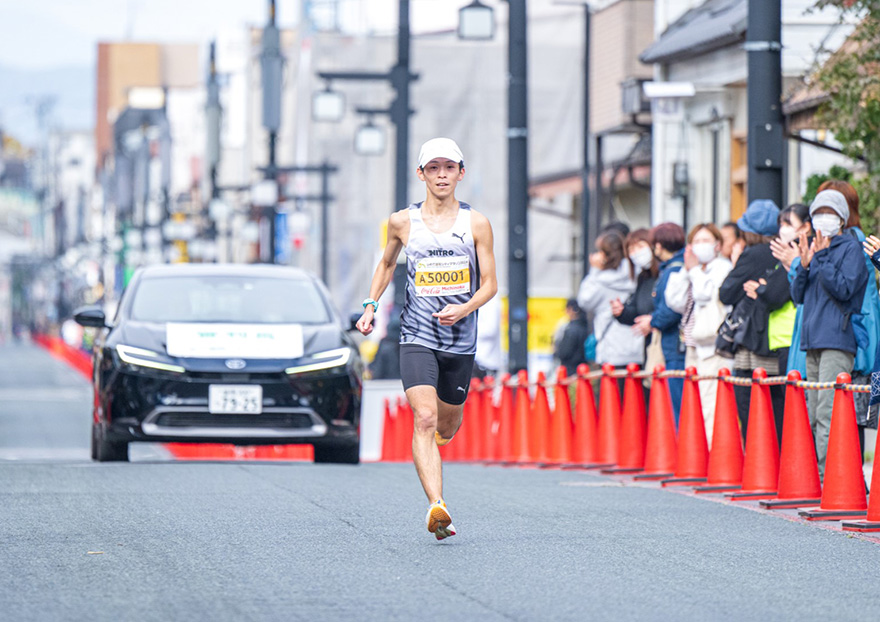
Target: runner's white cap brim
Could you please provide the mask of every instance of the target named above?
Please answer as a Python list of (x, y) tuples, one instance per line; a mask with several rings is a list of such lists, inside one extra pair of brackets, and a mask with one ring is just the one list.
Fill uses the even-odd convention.
[(434, 138), (424, 143), (420, 149), (418, 162), (421, 169), (429, 162), (437, 158), (444, 158), (456, 162), (463, 163), (464, 159), (460, 148), (452, 139), (446, 138)]

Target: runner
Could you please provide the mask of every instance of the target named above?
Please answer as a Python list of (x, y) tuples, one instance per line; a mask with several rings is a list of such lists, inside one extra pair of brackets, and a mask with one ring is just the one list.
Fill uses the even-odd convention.
[(426, 200), (394, 213), (389, 219), (387, 243), (371, 283), (370, 297), (363, 301), (364, 313), (356, 325), (362, 334), (370, 335), (378, 300), (391, 281), (400, 251), (405, 247), (407, 262), (406, 301), (401, 316), (401, 340), (400, 363), (403, 386), (415, 417), (412, 450), (417, 473), (430, 503), (426, 519), (428, 531), (440, 540), (457, 533), (442, 495), (442, 467), (438, 446), (450, 442), (462, 423), (463, 407), (468, 392), (476, 350), (477, 310), (494, 296), (497, 290), (492, 228), (487, 218), (455, 198), (455, 190), (465, 173), (463, 155), (456, 143), (449, 138), (435, 138), (424, 143), (419, 153), (417, 175), (426, 184)]

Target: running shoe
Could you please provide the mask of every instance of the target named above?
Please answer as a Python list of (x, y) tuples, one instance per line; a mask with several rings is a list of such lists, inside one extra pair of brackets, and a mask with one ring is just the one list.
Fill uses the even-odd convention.
[(428, 531), (434, 534), (437, 540), (442, 540), (456, 534), (456, 530), (452, 523), (451, 516), (443, 500), (439, 499), (429, 507), (426, 517), (426, 522)]
[(435, 440), (437, 445), (439, 446), (443, 446), (449, 443), (452, 439), (453, 438), (445, 438), (440, 435), (439, 432), (435, 431)]

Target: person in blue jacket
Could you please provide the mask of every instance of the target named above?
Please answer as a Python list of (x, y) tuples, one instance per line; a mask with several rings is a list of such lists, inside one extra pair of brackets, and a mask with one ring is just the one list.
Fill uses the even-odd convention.
[[(803, 318), (800, 347), (807, 352), (807, 379), (813, 382), (834, 382), (839, 373), (852, 373), (860, 339), (867, 345), (867, 335), (860, 334), (858, 321), (868, 281), (868, 273), (859, 243), (854, 236), (841, 233), (849, 218), (849, 207), (845, 196), (837, 190), (826, 190), (818, 193), (810, 208), (810, 216), (816, 236), (811, 243), (804, 232), (799, 238), (800, 263), (790, 287), (792, 298), (796, 304), (803, 304)], [(833, 403), (833, 391), (809, 391), (809, 414), (815, 440), (820, 476), (824, 477), (824, 472)]]
[[(650, 317), (650, 328), (659, 330), (661, 334), (661, 344), (667, 370), (683, 370), (685, 366), (685, 347), (680, 338), (679, 326), (682, 318), (681, 314), (672, 311), (666, 303), (665, 292), (669, 276), (682, 268), (686, 238), (684, 229), (676, 224), (668, 222), (655, 226), (651, 231), (651, 240), (654, 254), (660, 262), (658, 279), (653, 293), (654, 301), (654, 311)], [(670, 378), (668, 382), (676, 425), (678, 424), (683, 386), (683, 378)]]

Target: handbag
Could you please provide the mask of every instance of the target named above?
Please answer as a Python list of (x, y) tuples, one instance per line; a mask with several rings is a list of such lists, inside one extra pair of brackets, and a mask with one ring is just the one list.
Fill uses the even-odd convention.
[(718, 296), (718, 290), (715, 290), (709, 303), (703, 307), (695, 310), (697, 314), (694, 321), (693, 329), (691, 334), (693, 339), (698, 342), (706, 342), (715, 338), (718, 334), (721, 326), (727, 317), (726, 306), (721, 303)]
[(665, 356), (663, 352), (661, 342), (662, 338), (662, 334), (660, 330), (656, 328), (652, 330), (650, 342), (646, 350), (646, 355), (645, 370), (652, 372), (656, 366), (660, 365), (665, 366)]
[(734, 358), (747, 326), (747, 318), (740, 313), (740, 303), (725, 317), (718, 330), (715, 344), (716, 348), (716, 354), (726, 358)]

